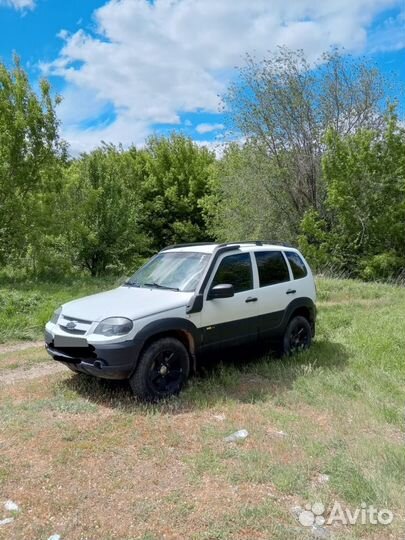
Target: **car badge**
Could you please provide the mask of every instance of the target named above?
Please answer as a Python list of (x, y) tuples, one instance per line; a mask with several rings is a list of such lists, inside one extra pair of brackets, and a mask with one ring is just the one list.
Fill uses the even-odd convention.
[(66, 328), (70, 329), (74, 329), (77, 325), (76, 322), (72, 321), (71, 321), (66, 324)]

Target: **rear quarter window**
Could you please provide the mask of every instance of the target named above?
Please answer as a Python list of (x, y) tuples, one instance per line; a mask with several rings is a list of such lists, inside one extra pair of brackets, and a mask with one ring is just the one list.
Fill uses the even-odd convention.
[(299, 279), (304, 277), (308, 275), (307, 269), (303, 260), (297, 253), (293, 252), (284, 252), (290, 264), (294, 279)]

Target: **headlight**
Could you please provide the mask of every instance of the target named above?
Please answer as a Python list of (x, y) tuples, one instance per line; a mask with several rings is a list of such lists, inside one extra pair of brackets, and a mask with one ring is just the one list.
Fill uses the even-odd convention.
[(132, 330), (133, 326), (133, 322), (129, 319), (122, 317), (112, 317), (104, 320), (99, 323), (94, 332), (96, 334), (100, 334), (106, 336), (117, 336), (124, 335), (128, 333)]
[(62, 307), (61, 306), (55, 310), (50, 321), (51, 323), (56, 324), (57, 324), (59, 317), (62, 311)]

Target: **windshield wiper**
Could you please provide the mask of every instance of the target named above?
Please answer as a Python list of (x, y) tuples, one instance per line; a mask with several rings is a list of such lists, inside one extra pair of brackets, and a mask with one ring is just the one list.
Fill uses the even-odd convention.
[(142, 286), (137, 282), (134, 282), (129, 280), (127, 281), (125, 281), (123, 285), (131, 287), (138, 287)]
[(155, 282), (151, 283), (144, 283), (143, 286), (146, 287), (152, 287), (156, 288), (170, 290), (177, 291), (181, 290), (179, 288), (166, 286)]

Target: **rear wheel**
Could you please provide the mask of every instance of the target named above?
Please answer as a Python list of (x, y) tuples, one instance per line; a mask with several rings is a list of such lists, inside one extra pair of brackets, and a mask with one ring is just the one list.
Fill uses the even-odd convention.
[(189, 355), (184, 345), (177, 339), (170, 337), (166, 337), (157, 340), (148, 346), (142, 354), (135, 372), (130, 379), (130, 383), (133, 393), (138, 397), (144, 400), (154, 401), (178, 394), (182, 388), (189, 375), (190, 367)]
[(304, 316), (297, 316), (292, 318), (288, 325), (283, 338), (282, 347), (282, 351), (283, 355), (289, 356), (306, 349), (310, 347), (312, 340), (312, 330), (309, 322)]

